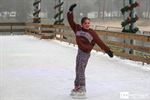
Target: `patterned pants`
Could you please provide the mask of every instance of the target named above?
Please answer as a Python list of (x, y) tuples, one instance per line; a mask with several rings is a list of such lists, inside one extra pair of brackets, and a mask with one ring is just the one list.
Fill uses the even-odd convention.
[(78, 49), (78, 53), (76, 59), (76, 77), (74, 82), (75, 84), (75, 86), (85, 86), (86, 85), (85, 82), (85, 70), (88, 60), (90, 56), (90, 53), (83, 52), (82, 50)]

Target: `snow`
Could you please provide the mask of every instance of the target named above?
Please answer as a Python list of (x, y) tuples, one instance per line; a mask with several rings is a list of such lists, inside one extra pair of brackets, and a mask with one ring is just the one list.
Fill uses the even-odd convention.
[[(62, 42), (55, 40), (41, 40), (32, 36), (23, 35), (21, 36), (0, 36), (0, 100), (73, 100), (69, 95), (70, 91), (73, 87), (73, 83), (75, 75), (74, 72), (75, 66), (75, 62), (77, 51), (77, 46), (69, 45), (68, 43)], [(122, 100), (126, 99), (133, 100), (150, 100), (150, 65), (145, 65), (143, 66), (141, 62), (136, 62), (124, 59), (120, 59), (119, 57), (110, 58), (105, 54), (100, 52), (92, 51), (90, 59), (87, 66), (86, 72), (87, 94), (88, 100)]]

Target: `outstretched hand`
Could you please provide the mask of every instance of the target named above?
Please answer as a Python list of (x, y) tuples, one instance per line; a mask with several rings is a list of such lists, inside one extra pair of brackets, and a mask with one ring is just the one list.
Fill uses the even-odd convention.
[(73, 9), (77, 6), (76, 2), (75, 4), (73, 4), (69, 7), (69, 11), (73, 11)]
[(105, 53), (109, 54), (107, 55), (112, 58), (113, 56), (113, 52), (111, 50)]

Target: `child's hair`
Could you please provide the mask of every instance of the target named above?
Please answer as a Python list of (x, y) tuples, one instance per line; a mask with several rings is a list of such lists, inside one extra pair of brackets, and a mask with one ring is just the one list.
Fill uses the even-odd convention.
[(84, 20), (89, 20), (91, 19), (87, 17), (83, 17), (81, 20), (81, 24), (82, 24), (86, 21)]

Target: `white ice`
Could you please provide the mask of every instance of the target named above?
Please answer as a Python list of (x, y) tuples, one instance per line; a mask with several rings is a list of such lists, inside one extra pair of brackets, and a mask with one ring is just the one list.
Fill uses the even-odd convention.
[[(66, 43), (55, 40), (41, 40), (32, 36), (22, 35), (24, 36), (0, 36), (0, 100), (73, 100), (69, 95), (71, 90), (73, 87), (73, 83), (75, 75), (75, 63), (77, 51), (77, 47)], [(106, 54), (94, 51), (92, 51), (90, 59), (87, 66), (86, 73), (86, 78), (87, 94), (88, 100), (122, 100), (126, 99), (133, 100), (150, 100), (150, 65), (145, 65), (143, 66), (141, 62), (136, 62), (119, 58), (120, 57), (109, 58)]]

